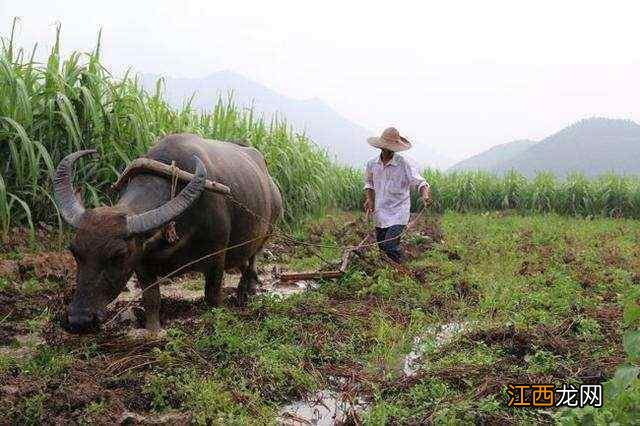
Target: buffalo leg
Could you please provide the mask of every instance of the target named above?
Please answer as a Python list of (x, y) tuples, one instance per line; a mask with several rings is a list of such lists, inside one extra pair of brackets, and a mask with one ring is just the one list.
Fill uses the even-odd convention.
[(145, 315), (146, 329), (150, 331), (157, 331), (161, 329), (160, 318), (160, 302), (161, 304), (160, 283), (156, 281), (156, 277), (147, 277), (143, 276), (141, 279), (142, 295), (142, 300), (145, 311)]
[(205, 300), (208, 305), (213, 307), (222, 305), (222, 290), (224, 274), (224, 258), (218, 258), (210, 268), (205, 272)]
[(255, 267), (255, 256), (253, 256), (242, 266), (241, 271), (242, 275), (238, 287), (237, 294), (238, 304), (245, 307), (248, 297), (255, 294), (257, 290), (257, 285), (259, 282), (258, 276)]

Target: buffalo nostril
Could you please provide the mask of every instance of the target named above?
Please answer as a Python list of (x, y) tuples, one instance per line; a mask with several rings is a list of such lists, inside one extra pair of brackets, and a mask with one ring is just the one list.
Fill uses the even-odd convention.
[(80, 333), (82, 330), (82, 328), (80, 324), (75, 322), (72, 322), (70, 321), (67, 326), (67, 330), (72, 333)]

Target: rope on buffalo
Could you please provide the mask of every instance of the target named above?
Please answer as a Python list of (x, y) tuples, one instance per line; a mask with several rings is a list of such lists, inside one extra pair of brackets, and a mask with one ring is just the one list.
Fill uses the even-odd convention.
[[(165, 238), (170, 244), (175, 244), (179, 239), (175, 226), (175, 221), (171, 220), (163, 229), (163, 234)], [(176, 198), (175, 197), (177, 189), (178, 177), (178, 169), (176, 166), (175, 161), (172, 160), (171, 165), (172, 180), (171, 183), (171, 192), (170, 199)]]

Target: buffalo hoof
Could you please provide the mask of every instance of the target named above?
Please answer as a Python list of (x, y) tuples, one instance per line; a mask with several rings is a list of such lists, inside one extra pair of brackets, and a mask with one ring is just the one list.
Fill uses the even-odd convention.
[(236, 298), (236, 306), (239, 307), (246, 307), (247, 305), (248, 299), (247, 295), (238, 295)]
[(228, 302), (230, 306), (241, 307), (246, 307), (248, 300), (248, 295), (244, 294), (245, 295), (237, 294), (230, 294), (228, 297)]
[(210, 295), (206, 295), (204, 300), (208, 307), (213, 307), (211, 308), (219, 307), (223, 305), (223, 299), (222, 294), (219, 294), (219, 295), (207, 297)]

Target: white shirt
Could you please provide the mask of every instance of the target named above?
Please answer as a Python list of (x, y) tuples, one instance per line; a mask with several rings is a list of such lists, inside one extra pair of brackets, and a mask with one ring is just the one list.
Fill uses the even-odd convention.
[(414, 185), (419, 191), (422, 186), (429, 185), (421, 175), (414, 161), (402, 155), (395, 153), (390, 161), (385, 166), (379, 156), (368, 160), (365, 170), (365, 189), (373, 189), (375, 194), (375, 206), (374, 217), (377, 227), (385, 228), (394, 225), (407, 225), (410, 215), (410, 187)]

